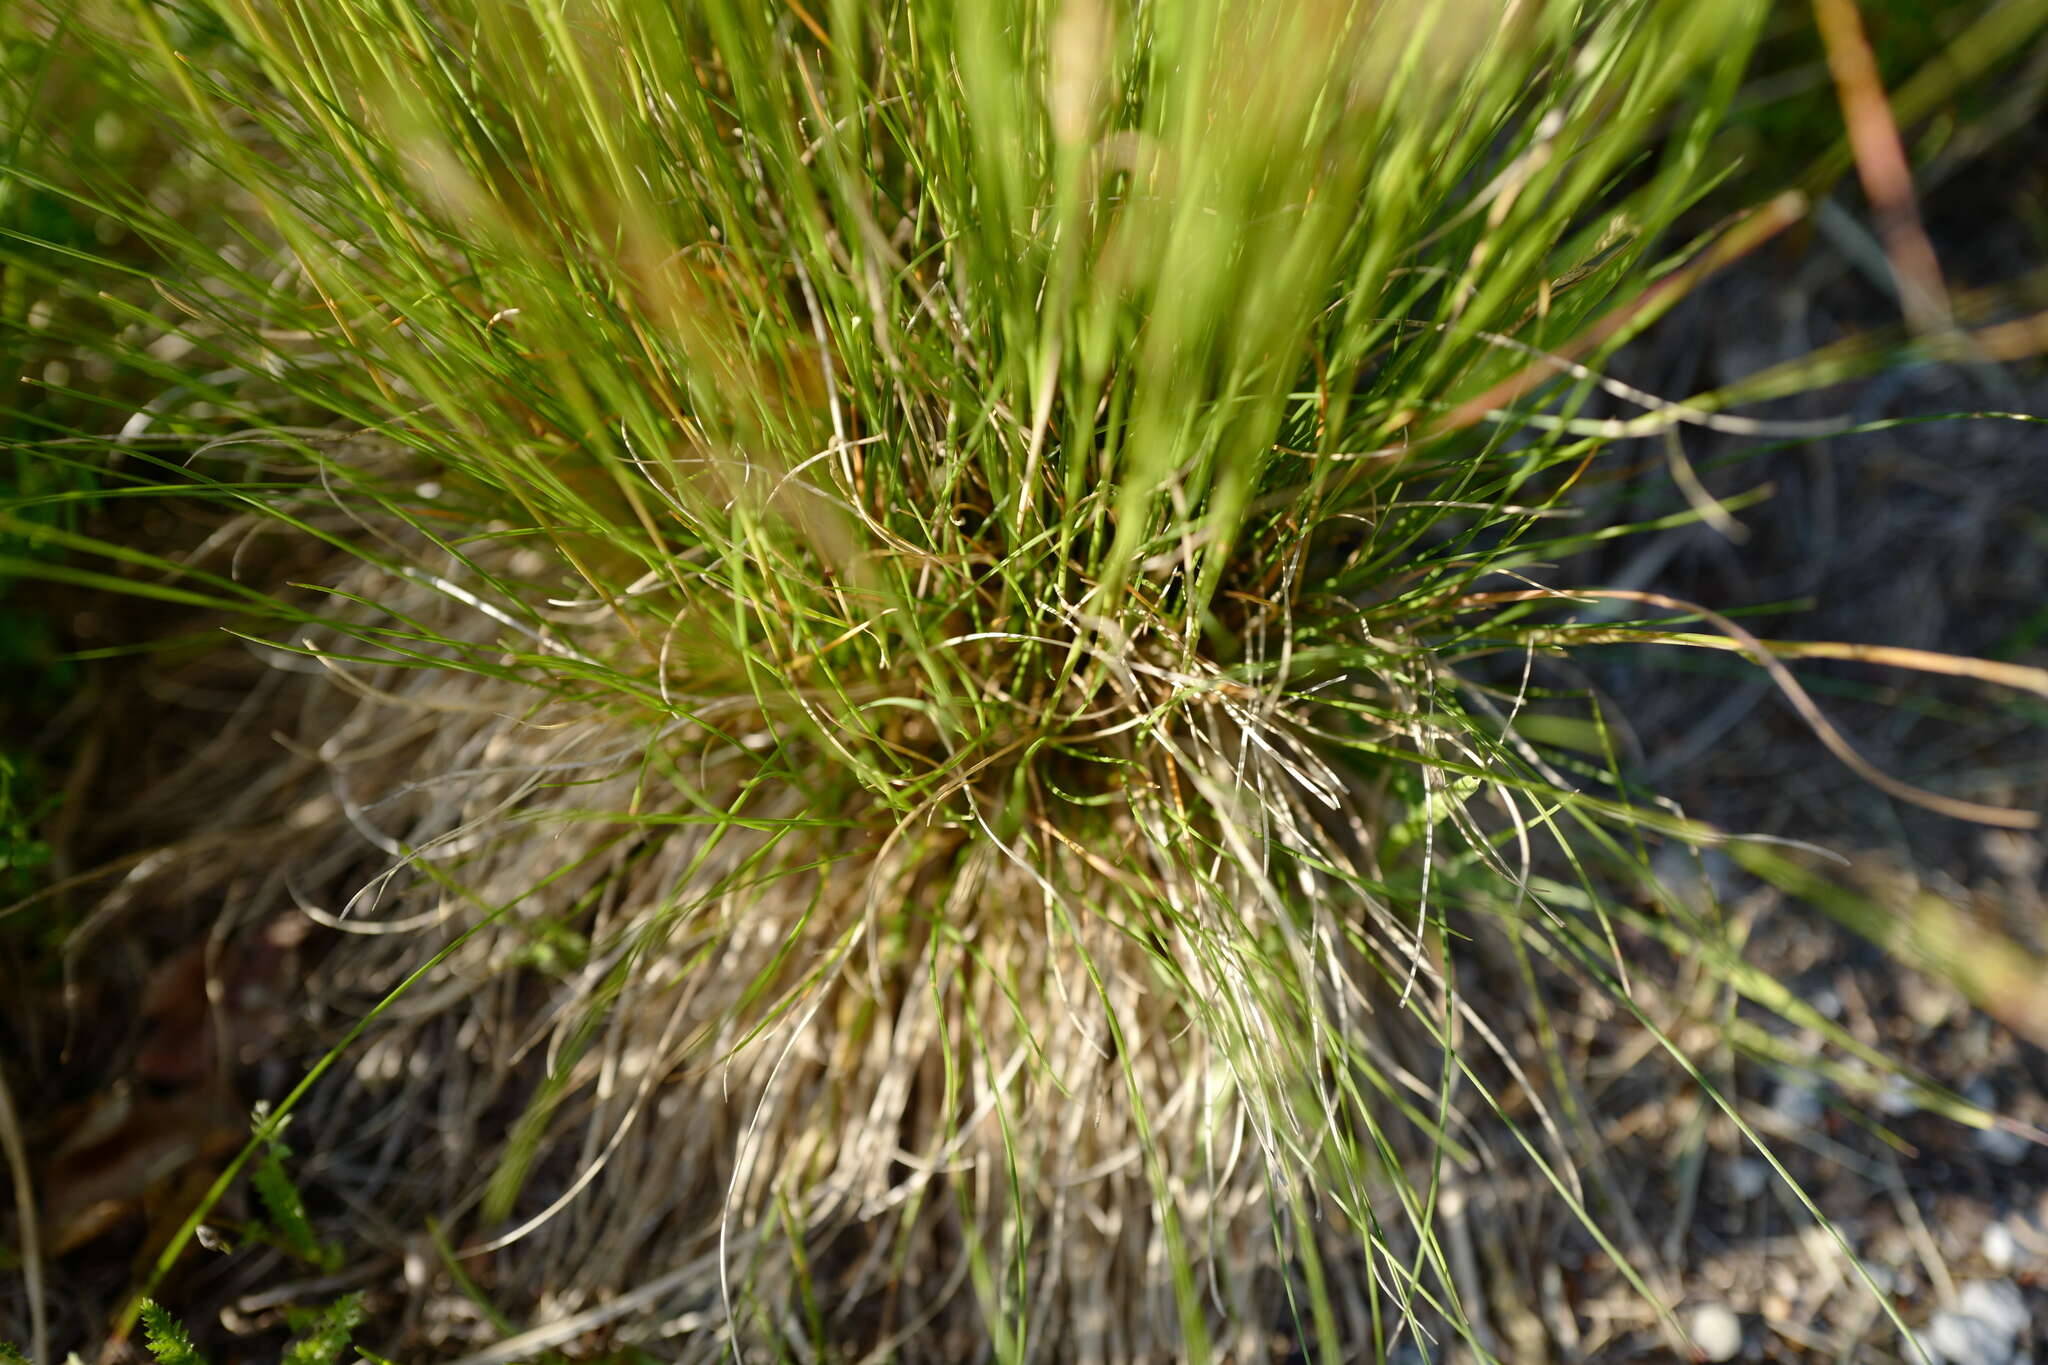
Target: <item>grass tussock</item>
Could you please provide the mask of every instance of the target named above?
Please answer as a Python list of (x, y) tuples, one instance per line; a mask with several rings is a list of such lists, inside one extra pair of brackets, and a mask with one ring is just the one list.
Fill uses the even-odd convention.
[[(251, 648), (150, 667), (225, 669), (238, 699), (184, 769), (123, 817), (186, 831), (95, 916), (94, 934), (155, 895), (220, 906), (223, 938), (291, 907), (323, 928), (306, 986), (319, 1018), (353, 1022), (278, 1110), (388, 1252), (431, 1225), (446, 1258), (417, 1273), (478, 1297), (473, 1315), (438, 1314), (419, 1283), (385, 1317), (406, 1358), (524, 1359), (602, 1331), (690, 1359), (1378, 1359), (1405, 1343), (1517, 1359), (1484, 1305), (1463, 1190), (1510, 1177), (1544, 1186), (1640, 1292), (1669, 1303), (1554, 1049), (1554, 1005), (1633, 1009), (1616, 925), (1713, 957), (1720, 921), (1644, 880), (1657, 848), (1723, 841), (1627, 784), (1601, 709), (1537, 664), (1575, 644), (1670, 638), (1645, 622), (1575, 621), (1541, 567), (1618, 529), (1573, 523), (1610, 445), (1702, 425), (1755, 437), (1805, 434), (1603, 381), (1601, 363), (1706, 274), (1798, 217), (1796, 196), (1718, 222), (1686, 216), (1731, 165), (1719, 137), (1770, 6), (1759, 3), (927, 3), (804, 5), (213, 0), (189, 6), (34, 7), (5, 21), (42, 44), (14, 91), (98, 102), (91, 126), (21, 129), (5, 258), (12, 334), (68, 357), (29, 410), (38, 475), (0, 516), (28, 547), (8, 568), (230, 621)], [(1729, 957), (1720, 988), (1834, 1037), (1841, 1030)], [(70, 514), (177, 507), (188, 528), (153, 540)], [(33, 226), (50, 204), (106, 227), (89, 243)], [(1894, 784), (1896, 795), (1997, 822), (2024, 817)], [(1706, 618), (1804, 701), (1764, 642)], [(1632, 405), (1628, 419), (1581, 416), (1596, 391)]]

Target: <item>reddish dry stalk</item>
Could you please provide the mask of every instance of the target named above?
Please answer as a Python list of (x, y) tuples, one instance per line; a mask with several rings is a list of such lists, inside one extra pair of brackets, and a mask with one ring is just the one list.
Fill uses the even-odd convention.
[(1879, 230), (1908, 321), (1918, 332), (1942, 331), (1952, 325), (1953, 317), (1939, 263), (1919, 216), (1908, 158), (1855, 0), (1814, 0), (1816, 20), (1837, 90), (1860, 181), (1876, 215)]

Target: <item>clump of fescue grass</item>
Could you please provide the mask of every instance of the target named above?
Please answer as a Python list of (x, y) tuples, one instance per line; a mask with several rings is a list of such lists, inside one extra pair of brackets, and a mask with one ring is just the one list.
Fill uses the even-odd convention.
[[(1038, 1360), (1260, 1358), (1292, 1339), (1318, 1359), (1373, 1358), (1420, 1336), (1496, 1356), (1450, 1189), (1513, 1165), (1546, 1182), (1645, 1293), (1653, 1277), (1564, 1078), (1511, 1044), (1551, 1030), (1542, 991), (1509, 1005), (1464, 987), (1534, 981), (1539, 963), (1630, 1009), (1614, 917), (1680, 945), (1715, 943), (1718, 925), (1667, 895), (1645, 914), (1608, 900), (1660, 842), (1719, 838), (1625, 786), (1599, 713), (1538, 687), (1533, 659), (1573, 640), (1526, 575), (1575, 544), (1568, 492), (1609, 441), (1719, 417), (1651, 401), (1633, 425), (1573, 420), (1601, 359), (1667, 308), (1686, 281), (1792, 217), (1788, 200), (1673, 250), (1670, 229), (1722, 171), (1713, 141), (1768, 6), (1730, 3), (932, 3), (799, 5), (220, 0), (39, 14), (29, 25), (131, 83), (135, 106), (170, 121), (173, 171), (153, 182), (29, 177), (147, 245), (141, 265), (80, 248), (9, 255), (14, 292), (63, 298), (78, 261), (135, 270), (149, 287), (102, 293), (75, 344), (163, 386), (149, 403), (42, 434), (44, 460), (98, 468), (106, 499), (205, 497), (234, 512), (175, 557), (8, 512), (8, 529), (113, 561), (126, 588), (228, 613), (300, 684), (254, 688), (203, 764), (247, 764), (277, 729), (286, 755), (194, 819), (249, 840), (156, 868), (244, 923), (294, 903), (342, 935), (309, 989), (375, 1009), (300, 1089), (295, 1145), (325, 1144), (391, 1226), (444, 1219), (534, 1337), (473, 1359), (515, 1359), (604, 1325), (688, 1356)], [(1815, 1013), (1724, 962), (1729, 988), (1837, 1037)], [(475, 1340), (413, 1308), (402, 1325), (421, 1351)]]

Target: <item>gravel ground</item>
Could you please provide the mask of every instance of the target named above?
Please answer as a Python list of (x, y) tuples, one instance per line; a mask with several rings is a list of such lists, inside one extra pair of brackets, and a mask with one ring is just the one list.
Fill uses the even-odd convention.
[[(1786, 1057), (1817, 1069), (1733, 1064), (1725, 1077), (1742, 1108), (1843, 1237), (1838, 1246), (1727, 1121), (1684, 1091), (1652, 1090), (1620, 1119), (1614, 1152), (1639, 1178), (1636, 1213), (1683, 1289), (1692, 1338), (1705, 1360), (1862, 1362), (1914, 1359), (1884, 1314), (1893, 1307), (1937, 1363), (1997, 1365), (2048, 1357), (2048, 1149), (2016, 1130), (1977, 1131), (1918, 1108), (1899, 1086), (1868, 1104), (1816, 1073), (1842, 1056), (1781, 1024)], [(1895, 427), (1715, 467), (1736, 442), (1687, 436), (1685, 451), (1717, 496), (1771, 483), (1776, 496), (1739, 516), (1748, 539), (1737, 545), (1705, 526), (1627, 542), (1560, 567), (1550, 580), (1657, 591), (1724, 610), (1787, 603), (1744, 621), (1764, 637), (1861, 641), (2048, 664), (2048, 439), (2037, 426), (1981, 419)], [(1591, 677), (1614, 703), (1646, 780), (1719, 826), (1814, 841), (1849, 856), (1841, 877), (1897, 898), (1931, 894), (2038, 953), (2044, 941), (2044, 849), (2037, 835), (1975, 828), (1890, 801), (1834, 760), (1753, 668), (1722, 658), (1643, 649), (1604, 660)], [(2048, 1056), (1938, 982), (1905, 967), (1814, 912), (1712, 860), (1701, 870), (1674, 861), (1671, 875), (1694, 895), (1711, 893), (1748, 934), (1747, 960), (1767, 967), (1860, 1042), (1885, 1050), (1931, 1080), (2025, 1125), (2048, 1130)], [(1659, 394), (1698, 393), (1897, 317), (1871, 249), (1848, 215), (1827, 212), (1812, 240), (1753, 260), (1703, 289), (1619, 367), (1620, 377)], [(2048, 713), (1978, 687), (1847, 664), (1798, 667), (1833, 719), (1881, 769), (1943, 792), (2036, 810), (2048, 805)], [(1929, 194), (1928, 223), (1954, 288), (2011, 284), (2048, 258), (2039, 209), (2048, 196), (2038, 142), (2023, 139)], [(1767, 415), (1873, 420), (1951, 412), (2048, 413), (2048, 374), (2038, 361), (2014, 367), (1927, 367), (1776, 404)], [(1564, 1275), (1588, 1277), (1580, 1314), (1594, 1324), (1572, 1345), (1551, 1325), (1555, 1359), (1612, 1362), (1672, 1359), (1635, 1297), (1617, 1291), (1598, 1251), (1562, 1235)], [(1669, 481), (1638, 480), (1630, 512), (1651, 516), (1683, 505)], [(2038, 280), (2012, 297), (2014, 313), (2047, 305)]]

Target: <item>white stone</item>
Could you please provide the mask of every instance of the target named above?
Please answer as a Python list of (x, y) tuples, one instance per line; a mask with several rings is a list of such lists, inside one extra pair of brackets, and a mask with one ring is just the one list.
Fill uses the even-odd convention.
[(2007, 1337), (2016, 1341), (2029, 1325), (2030, 1315), (2024, 1296), (2018, 1286), (2010, 1280), (1979, 1280), (1964, 1284), (1958, 1295), (1958, 1310), (1987, 1324)]
[(1743, 1330), (1737, 1315), (1723, 1303), (1706, 1303), (1695, 1308), (1690, 1317), (1688, 1332), (1694, 1344), (1708, 1362), (1723, 1362), (1733, 1360), (1743, 1346)]
[(2019, 1246), (2011, 1230), (2002, 1222), (1991, 1222), (1985, 1227), (1981, 1241), (1980, 1250), (1986, 1261), (1996, 1270), (2009, 1271), (2019, 1259)]
[(2013, 1342), (1979, 1319), (1957, 1311), (1943, 1310), (1934, 1314), (1920, 1336), (1922, 1344), (1946, 1365), (2012, 1365)]
[(2019, 1365), (2019, 1342), (2031, 1319), (2022, 1291), (2010, 1280), (1982, 1280), (1966, 1283), (1958, 1294), (1955, 1308), (1936, 1312), (1921, 1335), (1923, 1343), (1946, 1365)]
[(1972, 1145), (1996, 1162), (2006, 1165), (2015, 1165), (2026, 1157), (2033, 1145), (2028, 1139), (2003, 1128), (1979, 1129), (1972, 1136)]

